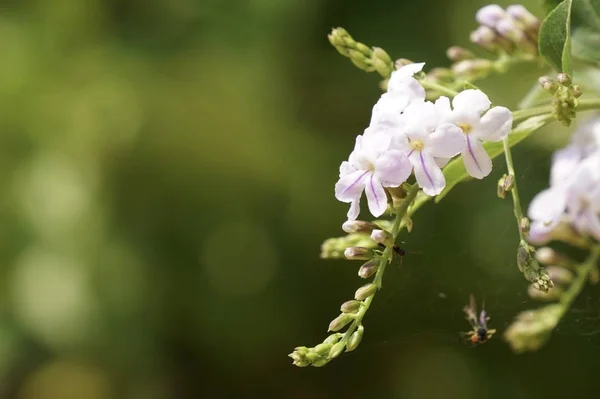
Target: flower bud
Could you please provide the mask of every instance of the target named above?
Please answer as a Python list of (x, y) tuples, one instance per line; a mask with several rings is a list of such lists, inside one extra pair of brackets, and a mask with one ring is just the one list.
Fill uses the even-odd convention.
[(477, 11), (475, 18), (478, 23), (482, 25), (486, 26), (490, 28), (495, 28), (498, 21), (506, 17), (507, 15), (503, 9), (499, 5), (493, 4), (482, 7), (482, 8)]
[(364, 327), (360, 324), (357, 329), (351, 336), (346, 347), (346, 351), (349, 352), (354, 350), (357, 348), (361, 341), (364, 333)]
[(340, 337), (340, 334), (338, 333), (334, 334), (332, 334), (327, 337), (324, 341), (323, 343), (326, 344), (334, 345), (335, 344), (339, 341)]
[(448, 59), (449, 59), (454, 62), (468, 59), (472, 59), (476, 57), (474, 55), (472, 52), (465, 48), (458, 46), (453, 46), (449, 48), (448, 47), (447, 54), (446, 52)]
[(538, 79), (539, 84), (541, 85), (543, 89), (549, 92), (554, 94), (558, 89), (558, 85), (554, 80), (549, 77), (545, 76), (543, 76)]
[(493, 62), (489, 60), (485, 59), (474, 59), (472, 60), (467, 60), (461, 61), (452, 65), (452, 69), (455, 74), (472, 80), (473, 79), (484, 77), (488, 75), (492, 71), (493, 67)]
[(453, 73), (450, 69), (446, 68), (441, 68), (437, 67), (439, 68), (434, 68), (430, 70), (428, 74), (427, 73), (428, 78), (434, 81), (450, 81), (454, 78), (454, 74)]
[(340, 309), (342, 313), (355, 313), (360, 309), (362, 301), (353, 300), (349, 300), (351, 301), (347, 301), (342, 304)]
[(517, 255), (517, 264), (519, 269), (527, 280), (533, 283), (535, 287), (545, 292), (554, 285), (553, 284), (545, 267), (542, 267), (533, 256), (535, 249), (523, 241), (521, 241), (518, 248)]
[(314, 349), (306, 354), (305, 358), (312, 363), (312, 362), (316, 361), (321, 358), (321, 356), (318, 352), (314, 351), (316, 350), (316, 346)]
[(377, 225), (371, 222), (358, 220), (349, 220), (344, 222), (342, 226), (342, 230), (348, 234), (357, 233), (362, 233), (369, 234), (375, 229), (379, 228)]
[(373, 295), (374, 295), (377, 290), (377, 285), (373, 283), (371, 283), (363, 286), (358, 289), (355, 293), (355, 299), (361, 301)]
[(372, 275), (376, 273), (379, 267), (379, 259), (374, 258), (368, 261), (359, 268), (358, 273), (359, 276), (364, 279), (371, 277)]
[(516, 21), (526, 30), (538, 30), (541, 22), (522, 5), (511, 5), (506, 8), (506, 13)]
[(341, 314), (331, 322), (329, 326), (328, 331), (332, 331), (336, 332), (343, 328), (344, 327), (353, 320), (353, 317), (348, 314), (344, 313), (342, 314)]
[(486, 26), (479, 26), (475, 31), (471, 32), (470, 37), (470, 41), (475, 44), (489, 51), (496, 51), (498, 48), (498, 46), (495, 39), (497, 35), (494, 30)]
[(568, 74), (564, 73), (559, 73), (561, 74), (558, 74), (556, 79), (558, 82), (559, 83), (564, 86), (569, 86), (572, 84), (572, 80), (570, 76)]
[(534, 283), (528, 286), (528, 295), (533, 299), (545, 301), (554, 301), (559, 299), (563, 292), (560, 288), (555, 287), (545, 291), (540, 290), (539, 285), (540, 284)]
[(301, 347), (296, 347), (294, 353), (298, 354), (301, 356), (305, 356), (309, 351), (309, 349), (308, 348), (304, 346), (299, 346)]
[(557, 252), (553, 249), (549, 247), (543, 247), (536, 250), (536, 259), (541, 263), (549, 265), (560, 266), (565, 267), (569, 267), (575, 264), (573, 260)]
[(571, 94), (574, 98), (578, 98), (583, 94), (579, 85), (572, 85), (570, 88), (570, 92)]
[(404, 216), (406, 217), (403, 217), (402, 221), (406, 228), (406, 229), (409, 233), (412, 232), (413, 227), (413, 223), (412, 219), (408, 216)]
[(413, 64), (414, 62), (408, 59), (402, 58), (398, 59), (397, 59), (394, 64), (396, 69), (399, 69), (406, 65)]
[(497, 187), (497, 194), (499, 198), (504, 199), (514, 186), (514, 177), (511, 173), (510, 175), (504, 174), (501, 179), (499, 179)]
[(321, 356), (323, 356), (328, 355), (328, 354), (331, 349), (333, 345), (329, 344), (321, 343), (314, 347), (313, 352)]
[(358, 68), (367, 72), (371, 72), (374, 68), (372, 67), (371, 62), (365, 55), (360, 52), (356, 50), (348, 50), (349, 57), (353, 64), (358, 67)]
[(562, 267), (554, 266), (550, 266), (547, 268), (549, 276), (554, 283), (565, 286), (570, 284), (574, 280), (574, 276), (572, 272)]
[(338, 356), (342, 353), (346, 346), (347, 345), (343, 342), (338, 342), (338, 343), (334, 345), (329, 353), (328, 358), (330, 360)]
[(394, 244), (394, 238), (391, 233), (387, 231), (379, 229), (376, 229), (372, 231), (370, 238), (374, 241), (380, 244), (382, 244), (386, 246), (390, 246)]
[(516, 24), (512, 18), (506, 18), (499, 21), (496, 26), (496, 30), (500, 33), (501, 36), (507, 39), (515, 44), (524, 51), (528, 53), (536, 55), (537, 53), (537, 46), (535, 42), (531, 41), (524, 31)]
[(368, 248), (360, 247), (348, 247), (344, 252), (345, 258), (352, 260), (367, 260), (373, 258), (374, 254), (373, 250)]

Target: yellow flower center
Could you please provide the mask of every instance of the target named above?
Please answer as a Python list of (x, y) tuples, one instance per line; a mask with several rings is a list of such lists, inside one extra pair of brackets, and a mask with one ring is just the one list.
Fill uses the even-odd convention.
[(410, 144), (414, 150), (419, 151), (423, 150), (424, 146), (424, 143), (420, 140), (412, 140)]
[(457, 126), (460, 127), (464, 134), (469, 134), (473, 128), (471, 124), (466, 123), (457, 124), (459, 125)]

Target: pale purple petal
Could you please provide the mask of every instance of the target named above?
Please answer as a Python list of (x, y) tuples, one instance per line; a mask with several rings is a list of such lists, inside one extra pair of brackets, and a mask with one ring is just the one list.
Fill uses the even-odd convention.
[(487, 111), (481, 119), (481, 123), (477, 129), (471, 133), (472, 135), (480, 139), (488, 141), (500, 141), (507, 135), (508, 135), (511, 129), (513, 120), (511, 111), (504, 107), (494, 107)]
[(487, 5), (478, 10), (476, 14), (476, 21), (480, 24), (491, 28), (495, 28), (497, 23), (506, 16), (505, 11), (499, 5), (495, 4), (490, 4), (492, 5)]
[(548, 243), (552, 238), (552, 232), (555, 226), (550, 226), (541, 221), (532, 221), (530, 226), (530, 230), (528, 236), (528, 240), (531, 244), (538, 245), (542, 245)]
[(452, 104), (454, 110), (460, 113), (467, 113), (469, 114), (476, 113), (480, 115), (482, 113), (490, 107), (491, 103), (488, 97), (483, 92), (479, 90), (470, 89), (461, 92), (453, 99)]
[(555, 152), (552, 158), (552, 164), (550, 176), (550, 184), (553, 186), (564, 184), (566, 180), (571, 177), (578, 167), (583, 155), (580, 147), (572, 144)]
[(350, 202), (359, 199), (365, 186), (368, 176), (373, 173), (370, 171), (358, 170), (341, 177), (335, 185), (335, 196), (339, 201), (346, 202)]
[(406, 130), (413, 131), (419, 131), (426, 135), (434, 131), (439, 123), (440, 117), (438, 110), (434, 104), (430, 102), (418, 102), (416, 103), (411, 103), (406, 109), (404, 113), (401, 117), (401, 121), (405, 123)]
[(442, 96), (435, 101), (435, 106), (439, 114), (442, 121), (446, 120), (444, 119), (451, 115), (452, 111), (450, 100), (448, 97)]
[(450, 158), (435, 158), (435, 161), (437, 165), (441, 168), (445, 167), (448, 163), (450, 160)]
[(528, 216), (532, 220), (541, 222), (551, 230), (560, 220), (565, 211), (567, 198), (564, 190), (555, 188), (551, 188), (540, 192), (534, 197), (529, 206), (528, 211)]
[(409, 158), (414, 168), (414, 172), (417, 182), (425, 194), (432, 196), (439, 194), (444, 188), (446, 183), (444, 175), (432, 156), (426, 152), (422, 151), (416, 151), (411, 154)]
[(389, 150), (377, 159), (375, 163), (375, 174), (384, 187), (396, 187), (406, 181), (412, 170), (412, 166), (405, 153), (397, 150)]
[(460, 153), (465, 144), (465, 137), (460, 128), (453, 124), (447, 123), (443, 123), (437, 127), (437, 129), (430, 135), (430, 139), (427, 146), (427, 151), (435, 157), (442, 158), (450, 158)]
[(356, 220), (360, 212), (360, 199), (358, 199), (350, 202), (350, 207), (348, 212), (347, 215), (348, 220)]
[(387, 207), (387, 198), (386, 193), (380, 181), (372, 174), (371, 174), (367, 180), (365, 188), (366, 198), (367, 196), (368, 205), (370, 213), (375, 217), (379, 217), (386, 211)]
[(466, 141), (466, 145), (462, 151), (463, 161), (467, 172), (473, 177), (480, 179), (488, 176), (492, 169), (492, 162), (479, 140), (475, 138), (471, 138), (469, 134), (465, 135)]

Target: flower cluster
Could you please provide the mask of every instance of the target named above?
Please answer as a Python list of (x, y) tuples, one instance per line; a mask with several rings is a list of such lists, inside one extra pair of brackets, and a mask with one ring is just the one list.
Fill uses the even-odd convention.
[(416, 63), (404, 66), (393, 72), (388, 83), (388, 91), (382, 95), (373, 108), (370, 124), (362, 135), (357, 136), (355, 147), (348, 160), (341, 164), (339, 179), (335, 186), (335, 195), (338, 200), (351, 204), (347, 217), (350, 221), (356, 219), (359, 213), (359, 203), (364, 190), (368, 203), (369, 210), (373, 216), (378, 217), (386, 211), (388, 202), (385, 188), (397, 187), (406, 181), (413, 172), (417, 183), (428, 196), (438, 195), (447, 184), (441, 169), (452, 157), (462, 153), (465, 166), (471, 176), (481, 179), (489, 174), (492, 168), (491, 160), (482, 145), (482, 141), (501, 141), (509, 132), (512, 125), (512, 113), (505, 107), (491, 107), (491, 102), (483, 92), (471, 89), (463, 91), (451, 100), (442, 96), (433, 103), (425, 100), (426, 94), (425, 89), (414, 76), (422, 70), (424, 63)]
[(600, 118), (596, 117), (584, 125), (573, 134), (570, 144), (554, 154), (551, 168), (550, 187), (537, 195), (532, 201), (528, 211), (529, 216), (532, 221), (530, 229), (530, 242), (541, 244), (563, 235), (565, 228), (573, 229), (582, 236), (591, 236), (600, 242)]
[(472, 42), (490, 51), (502, 51), (508, 53), (519, 50), (535, 55), (537, 54), (537, 45), (540, 21), (525, 8), (521, 5), (514, 5), (508, 6), (505, 11), (498, 5), (493, 4), (484, 7), (479, 10), (476, 15), (476, 20), (480, 25), (476, 30), (472, 32), (470, 38)]

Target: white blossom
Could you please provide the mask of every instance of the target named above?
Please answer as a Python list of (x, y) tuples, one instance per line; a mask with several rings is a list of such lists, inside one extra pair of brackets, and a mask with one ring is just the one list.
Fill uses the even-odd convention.
[(458, 94), (452, 101), (452, 108), (450, 104), (450, 100), (446, 97), (440, 97), (435, 104), (443, 116), (443, 121), (451, 122), (461, 129), (464, 137), (461, 151), (465, 168), (470, 175), (479, 179), (486, 177), (492, 171), (492, 162), (482, 145), (482, 141), (500, 141), (509, 133), (512, 125), (512, 113), (506, 107), (490, 107), (491, 103), (488, 97), (479, 90), (468, 89)]
[(405, 154), (412, 165), (417, 182), (425, 194), (432, 196), (440, 193), (445, 187), (445, 178), (438, 164), (444, 164), (446, 160), (458, 154), (463, 146), (463, 141), (461, 130), (453, 124), (441, 122), (441, 115), (437, 107), (431, 102), (411, 103), (406, 109), (400, 120), (402, 127), (401, 131), (393, 137), (392, 146)]
[(348, 161), (343, 162), (340, 167), (340, 177), (335, 186), (335, 195), (338, 200), (352, 204), (347, 216), (350, 221), (356, 219), (360, 211), (359, 203), (364, 190), (368, 203), (369, 210), (373, 216), (378, 217), (384, 213), (387, 207), (387, 197), (384, 187), (396, 187), (405, 182), (411, 172), (411, 166), (405, 154), (395, 149), (390, 149), (391, 136), (376, 133), (357, 137), (354, 150), (350, 155)]

